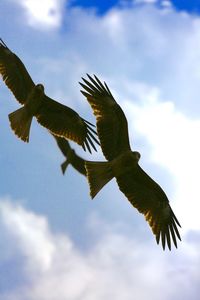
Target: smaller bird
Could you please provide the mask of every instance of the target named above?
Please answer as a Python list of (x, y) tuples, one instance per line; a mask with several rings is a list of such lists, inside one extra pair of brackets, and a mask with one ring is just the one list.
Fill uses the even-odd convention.
[(66, 158), (66, 159), (61, 165), (62, 173), (65, 174), (66, 168), (67, 168), (69, 164), (71, 164), (73, 168), (83, 175), (86, 176), (85, 161), (85, 160), (78, 155), (76, 154), (75, 150), (71, 148), (70, 143), (65, 139), (64, 138), (53, 135), (53, 136), (55, 139), (59, 148), (63, 154)]
[(48, 97), (44, 92), (44, 86), (41, 84), (35, 84), (29, 74), (24, 65), (17, 55), (12, 52), (0, 38), (0, 73), (2, 76), (5, 83), (19, 102), (24, 106), (9, 114), (9, 118), (11, 127), (17, 136), (27, 143), (29, 141), (30, 129), (33, 117), (36, 117), (39, 124), (47, 128), (52, 134), (68, 139), (72, 140), (82, 146), (85, 151), (87, 149), (91, 154), (91, 148), (97, 151), (95, 143), (99, 144), (98, 140), (95, 136), (97, 132), (93, 129), (94, 125), (82, 118), (72, 109)]
[(139, 165), (140, 153), (136, 151), (132, 151), (130, 145), (128, 131), (128, 125), (126, 117), (123, 111), (114, 98), (106, 83), (103, 84), (94, 74), (94, 78), (87, 74), (89, 80), (82, 78), (84, 82), (79, 84), (85, 89), (80, 91), (86, 97), (93, 110), (95, 116), (98, 135), (103, 153), (107, 161), (98, 162), (86, 161), (85, 165), (90, 188), (90, 194), (92, 198), (113, 178), (115, 177), (120, 190), (137, 210), (144, 215), (156, 238), (157, 244), (161, 239), (163, 249), (165, 249), (166, 244), (171, 251), (171, 239), (177, 248), (177, 239), (182, 240), (177, 227), (181, 225), (180, 224), (171, 208), (168, 198), (163, 190)]

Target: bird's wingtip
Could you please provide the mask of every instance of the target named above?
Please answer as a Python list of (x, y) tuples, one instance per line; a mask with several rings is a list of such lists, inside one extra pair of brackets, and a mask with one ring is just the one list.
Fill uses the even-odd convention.
[(0, 38), (0, 45), (6, 48), (9, 48), (7, 46), (1, 37)]

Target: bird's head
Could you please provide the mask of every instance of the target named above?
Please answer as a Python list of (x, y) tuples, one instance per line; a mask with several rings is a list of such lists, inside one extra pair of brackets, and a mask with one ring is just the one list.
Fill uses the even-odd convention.
[(43, 97), (44, 95), (44, 86), (42, 84), (38, 84), (34, 86), (31, 91), (28, 97), (30, 98), (28, 99), (37, 99), (35, 98), (39, 99)]
[(34, 88), (33, 92), (33, 96), (34, 98), (38, 98), (39, 100), (39, 98), (44, 96), (44, 86), (41, 84), (37, 84)]
[(139, 152), (135, 151), (134, 151), (131, 153), (135, 156), (134, 157), (137, 161), (138, 162), (141, 156)]
[(41, 84), (37, 84), (36, 86), (37, 90), (39, 90), (43, 92), (44, 94), (44, 86)]

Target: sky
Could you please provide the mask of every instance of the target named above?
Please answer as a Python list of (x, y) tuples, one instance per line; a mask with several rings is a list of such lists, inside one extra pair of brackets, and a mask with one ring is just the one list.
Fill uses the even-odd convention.
[[(58, 0), (1, 0), (0, 35), (9, 48), (20, 57), (35, 82), (44, 84), (46, 95), (73, 108), (84, 118), (95, 123), (91, 108), (80, 92), (79, 80), (87, 74), (94, 74), (107, 83), (115, 98), (126, 114), (129, 126), (129, 133), (132, 149), (141, 153), (140, 166), (161, 185), (168, 196), (172, 208), (182, 226), (180, 232), (182, 239), (177, 249), (163, 251), (161, 245), (157, 245), (154, 237), (144, 218), (129, 203), (113, 180), (103, 188), (94, 200), (90, 199), (87, 179), (70, 167), (63, 177), (60, 166), (64, 159), (51, 135), (34, 120), (29, 143), (24, 143), (15, 136), (9, 126), (8, 114), (20, 107), (1, 79), (0, 84), (0, 137), (1, 141), (0, 162), (0, 249), (0, 300), (88, 300), (133, 299), (146, 300), (199, 299), (200, 257), (199, 180), (200, 158), (200, 106), (199, 97), (200, 67), (200, 1), (169, 1), (165, 0), (105, 1), (92, 1)], [(75, 144), (71, 143), (79, 155), (88, 160), (104, 160), (101, 149), (91, 155)]]

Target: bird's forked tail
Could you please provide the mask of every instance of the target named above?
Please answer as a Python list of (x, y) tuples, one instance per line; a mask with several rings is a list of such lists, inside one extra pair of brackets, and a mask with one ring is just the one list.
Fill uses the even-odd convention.
[(15, 134), (25, 142), (29, 142), (29, 138), (30, 128), (33, 116), (29, 114), (29, 113), (26, 108), (27, 107), (23, 107), (13, 112), (8, 115), (10, 121), (10, 125)]
[(69, 162), (67, 158), (61, 165), (61, 167), (63, 175), (64, 175), (67, 168), (69, 164)]
[(113, 177), (112, 169), (110, 163), (111, 162), (96, 162), (86, 161), (85, 164), (87, 176), (90, 188), (90, 194), (92, 198), (94, 198), (98, 192), (102, 189), (104, 185), (108, 183)]

